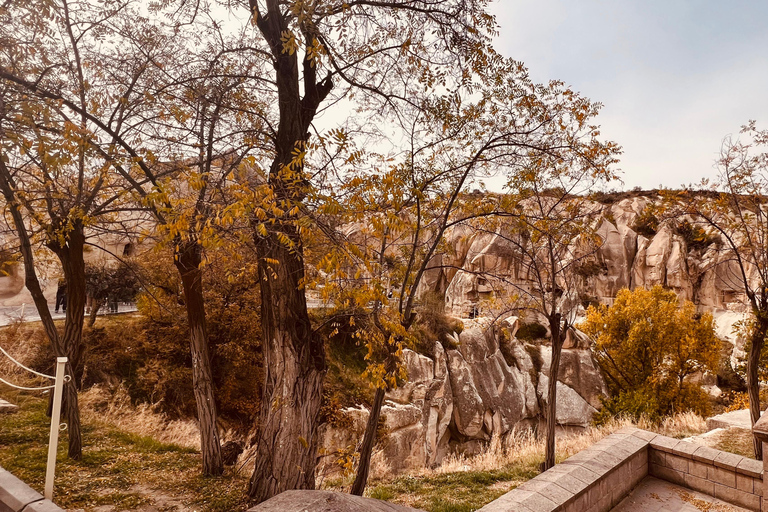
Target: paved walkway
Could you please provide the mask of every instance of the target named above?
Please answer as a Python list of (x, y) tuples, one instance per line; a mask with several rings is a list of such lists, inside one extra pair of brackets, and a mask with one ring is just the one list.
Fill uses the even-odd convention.
[(732, 427), (750, 430), (752, 427), (750, 413), (749, 409), (744, 409), (742, 410), (737, 410), (707, 418), (707, 426), (708, 430), (713, 430), (719, 428), (732, 428)]
[(704, 494), (677, 486), (666, 481), (649, 476), (644, 479), (631, 493), (614, 508), (611, 512), (746, 512), (750, 511), (727, 503)]
[[(31, 322), (40, 321), (40, 317), (33, 303), (22, 306), (0, 306), (0, 326), (4, 326), (20, 320), (24, 322)], [(118, 304), (118, 313), (136, 312), (136, 306), (133, 305)], [(53, 319), (65, 319), (65, 313), (54, 313), (52, 306), (49, 306)], [(98, 316), (115, 313), (108, 313), (107, 307), (102, 307), (99, 311)]]

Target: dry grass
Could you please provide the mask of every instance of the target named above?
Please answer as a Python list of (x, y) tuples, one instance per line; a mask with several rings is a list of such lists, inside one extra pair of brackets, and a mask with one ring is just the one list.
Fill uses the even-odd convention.
[[(45, 342), (40, 338), (41, 332), (38, 328), (19, 322), (15, 322), (0, 330), (0, 345), (9, 355), (22, 364), (28, 366), (39, 356), (41, 345)], [(20, 367), (0, 352), (0, 374), (5, 379), (17, 385), (32, 387), (35, 386), (48, 385), (52, 382), (38, 377)]]
[(159, 442), (172, 444), (200, 450), (200, 436), (197, 422), (193, 420), (169, 420), (165, 414), (159, 411), (159, 404), (143, 404), (133, 405), (127, 392), (123, 386), (119, 386), (115, 392), (110, 392), (97, 384), (79, 395), (82, 416), (86, 420), (97, 421), (107, 423), (123, 431), (142, 436), (151, 437)]
[[(82, 460), (74, 461), (66, 457), (66, 430), (60, 440), (57, 467), (54, 501), (65, 509), (92, 512), (128, 510), (143, 512), (197, 511), (202, 512), (235, 512), (247, 509), (245, 493), (248, 476), (227, 469), (222, 477), (204, 477), (200, 475), (201, 455), (192, 449), (161, 442), (149, 437), (126, 432), (93, 418), (83, 418), (82, 428), (84, 445)], [(27, 394), (19, 394), (14, 398), (21, 408), (17, 413), (0, 417), (0, 465), (41, 492), (44, 479), (49, 420), (45, 415), (46, 399)], [(0, 393), (7, 392), (0, 386)]]
[[(497, 436), (493, 438), (484, 451), (477, 455), (469, 457), (459, 454), (446, 457), (440, 466), (432, 470), (424, 470), (437, 474), (442, 474), (463, 471), (488, 471), (511, 465), (536, 466), (544, 459), (544, 440), (536, 437), (532, 430), (513, 431), (502, 439)], [(627, 419), (617, 419), (603, 426), (587, 428), (583, 433), (558, 438), (556, 445), (556, 458), (559, 462), (592, 445), (604, 437), (622, 428), (636, 425)]]

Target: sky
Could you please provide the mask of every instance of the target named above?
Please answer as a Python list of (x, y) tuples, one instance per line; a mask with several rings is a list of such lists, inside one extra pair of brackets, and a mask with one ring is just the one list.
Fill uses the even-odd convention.
[(504, 55), (524, 62), (537, 83), (557, 78), (592, 100), (604, 104), (598, 119), (604, 137), (620, 143), (624, 151), (619, 166), (624, 184), (612, 188), (630, 189), (637, 186), (647, 189), (660, 186), (675, 187), (714, 177), (717, 172), (714, 164), (725, 136), (738, 134), (741, 126), (754, 118), (760, 128), (768, 128), (768, 1), (758, 0), (496, 0), (491, 9), (501, 29), (494, 46)]

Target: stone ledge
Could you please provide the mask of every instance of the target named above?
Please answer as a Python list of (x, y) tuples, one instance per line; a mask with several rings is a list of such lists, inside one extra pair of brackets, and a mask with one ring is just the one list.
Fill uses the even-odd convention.
[(478, 512), (502, 512), (521, 511), (552, 512), (556, 511), (577, 512), (586, 511), (607, 512), (625, 497), (648, 473), (648, 438), (657, 436), (635, 428), (625, 428), (601, 440), (480, 509)]
[(248, 509), (248, 512), (356, 512), (360, 511), (381, 512), (422, 512), (424, 511), (390, 503), (384, 501), (331, 491), (309, 490), (291, 490), (282, 493), (254, 507)]
[(34, 490), (25, 483), (6, 470), (0, 467), (0, 512), (65, 512), (51, 501), (45, 499), (38, 492)]
[(609, 512), (644, 478), (649, 474), (748, 509), (759, 511), (762, 503), (763, 477), (762, 464), (755, 460), (634, 428), (625, 428), (603, 439), (480, 509), (478, 512), (561, 512)]

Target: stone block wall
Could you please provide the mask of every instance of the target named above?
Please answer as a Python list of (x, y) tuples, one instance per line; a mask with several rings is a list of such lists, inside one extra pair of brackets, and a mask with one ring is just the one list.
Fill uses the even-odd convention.
[(649, 475), (701, 492), (732, 504), (752, 510), (760, 511), (763, 491), (762, 482), (762, 462), (681, 440), (677, 440), (662, 436), (656, 436), (649, 443)]
[(45, 498), (26, 484), (4, 469), (0, 466), (0, 512), (65, 512), (49, 500), (43, 499)]
[(700, 492), (729, 503), (757, 512), (761, 511), (763, 490), (763, 467), (761, 462), (685, 441), (675, 439), (634, 428), (627, 428), (607, 437), (520, 486), (482, 508), (479, 512), (608, 512), (630, 493), (635, 486), (648, 475)]

